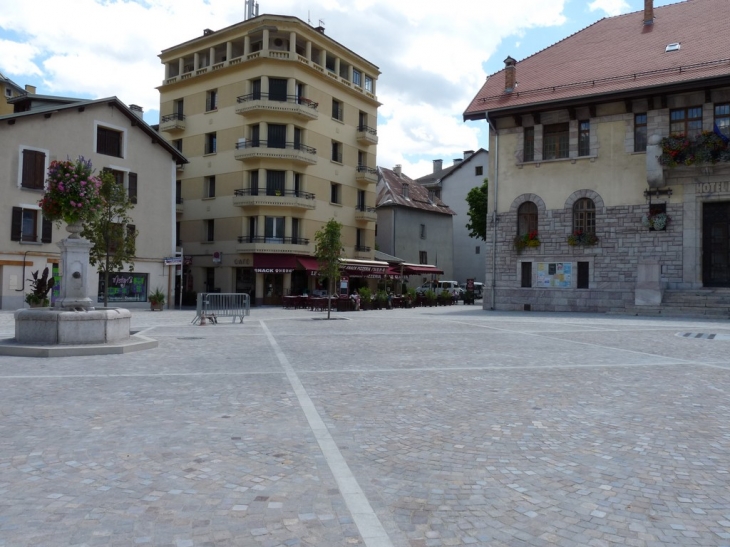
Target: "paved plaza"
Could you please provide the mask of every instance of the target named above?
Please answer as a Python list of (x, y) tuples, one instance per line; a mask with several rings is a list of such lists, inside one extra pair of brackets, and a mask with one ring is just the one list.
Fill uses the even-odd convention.
[[(49, 359), (0, 357), (0, 547), (48, 546), (281, 547), (317, 546), (418, 547), (465, 545), (492, 546), (730, 546), (730, 322), (568, 314), (486, 312), (475, 306), (333, 313), (334, 321), (323, 321), (326, 314), (302, 310), (254, 309), (244, 324), (190, 325), (194, 312), (134, 310), (133, 329), (160, 341), (157, 349), (121, 355)], [(12, 313), (0, 312), (0, 338), (13, 337)]]

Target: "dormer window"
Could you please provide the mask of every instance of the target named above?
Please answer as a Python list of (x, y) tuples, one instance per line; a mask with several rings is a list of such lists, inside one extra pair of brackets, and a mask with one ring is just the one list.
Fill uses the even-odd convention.
[(405, 199), (409, 199), (409, 185), (405, 183), (403, 183), (402, 186), (402, 195)]
[(671, 43), (666, 46), (665, 51), (666, 52), (668, 52), (679, 51), (681, 47), (680, 43)]
[(435, 190), (431, 189), (429, 191), (429, 200), (432, 202), (436, 201), (435, 200)]

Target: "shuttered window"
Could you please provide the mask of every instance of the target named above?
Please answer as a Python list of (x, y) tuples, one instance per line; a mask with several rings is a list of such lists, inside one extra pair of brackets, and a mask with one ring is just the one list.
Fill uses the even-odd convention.
[(46, 153), (33, 150), (23, 149), (21, 186), (24, 188), (33, 189), (43, 189), (45, 177), (45, 165)]
[(52, 222), (44, 217), (42, 220), (42, 232), (41, 239), (42, 243), (52, 243)]
[(11, 241), (38, 242), (38, 215), (39, 211), (35, 209), (24, 209), (20, 207), (13, 207), (11, 221)]
[(99, 126), (97, 128), (97, 153), (118, 157), (122, 157), (122, 132)]

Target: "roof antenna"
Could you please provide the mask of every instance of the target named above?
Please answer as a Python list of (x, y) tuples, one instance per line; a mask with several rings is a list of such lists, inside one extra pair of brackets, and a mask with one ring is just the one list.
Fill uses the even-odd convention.
[(254, 0), (245, 0), (245, 16), (244, 20), (248, 20), (255, 17), (259, 16), (259, 4)]

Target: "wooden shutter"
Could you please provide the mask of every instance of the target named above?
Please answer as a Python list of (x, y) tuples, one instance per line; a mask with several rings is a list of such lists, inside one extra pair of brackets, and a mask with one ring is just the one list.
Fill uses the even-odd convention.
[(42, 243), (52, 243), (52, 222), (44, 217), (42, 220), (42, 234), (41, 239)]
[(138, 174), (129, 172), (128, 177), (128, 182), (129, 180), (128, 189), (128, 193), (131, 203), (136, 204), (137, 202), (137, 190)]
[(22, 232), (22, 208), (18, 207), (13, 207), (12, 210), (11, 235), (11, 241), (20, 241)]
[(24, 149), (23, 154), (22, 179), (21, 184), (24, 188), (44, 189), (45, 160), (46, 156), (44, 152)]

